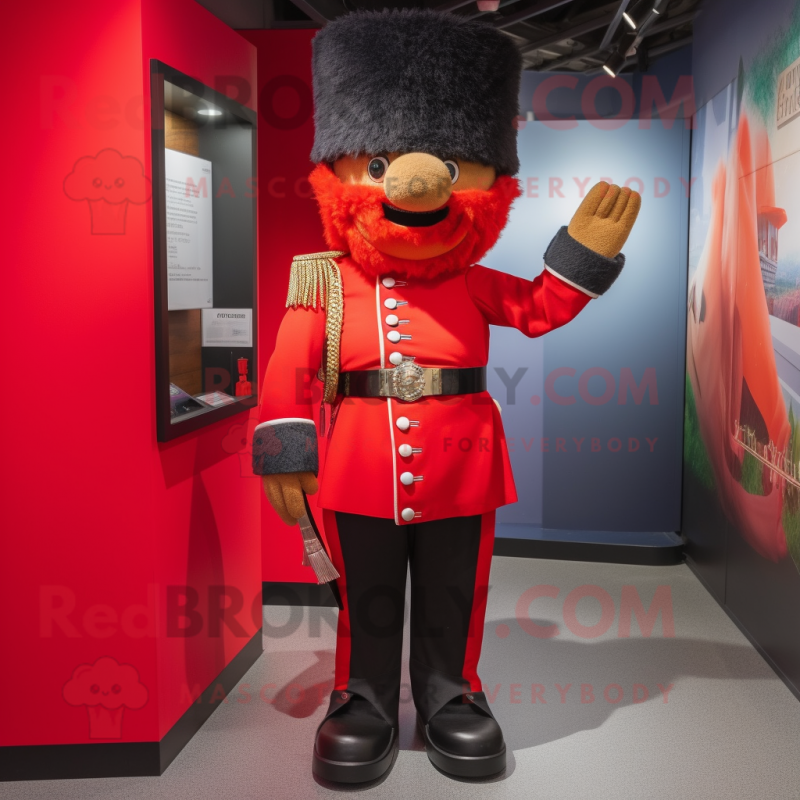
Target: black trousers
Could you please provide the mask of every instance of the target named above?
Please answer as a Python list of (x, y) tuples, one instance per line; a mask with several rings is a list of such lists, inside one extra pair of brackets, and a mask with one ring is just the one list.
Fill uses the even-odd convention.
[(368, 699), (393, 726), (397, 724), (399, 709), (402, 645), (407, 574), (410, 568), (411, 583), (410, 610), (410, 672), (414, 704), (426, 723), (448, 700), (465, 695), (489, 712), (476, 670), (481, 649), (494, 531), (494, 512), (470, 517), (457, 517), (399, 526), (392, 520), (328, 511), (324, 515), (325, 532), (333, 562), (341, 576), (336, 582), (340, 603), (337, 637), (335, 686), (327, 715), (333, 713), (355, 693)]

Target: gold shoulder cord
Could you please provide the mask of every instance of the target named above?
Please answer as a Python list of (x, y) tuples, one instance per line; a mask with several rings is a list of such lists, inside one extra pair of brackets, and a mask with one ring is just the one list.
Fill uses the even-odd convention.
[(326, 321), (324, 359), (324, 386), (323, 403), (333, 403), (338, 390), (340, 355), (340, 346), (343, 316), (343, 290), (340, 270), (334, 259), (347, 254), (341, 251), (330, 251), (293, 257), (286, 307), (324, 308), (326, 312)]

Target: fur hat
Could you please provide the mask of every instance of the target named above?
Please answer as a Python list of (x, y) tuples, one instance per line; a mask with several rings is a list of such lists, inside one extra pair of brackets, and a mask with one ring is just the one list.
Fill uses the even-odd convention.
[(326, 25), (313, 39), (313, 79), (315, 110), (315, 139), (311, 157), (314, 162), (333, 161), (341, 156), (393, 152), (428, 152), (444, 158), (452, 157), (494, 166), (500, 174), (515, 174), (519, 167), (514, 119), (517, 115), (522, 57), (510, 38), (486, 23), (469, 21), (452, 14), (419, 8), (353, 12)]

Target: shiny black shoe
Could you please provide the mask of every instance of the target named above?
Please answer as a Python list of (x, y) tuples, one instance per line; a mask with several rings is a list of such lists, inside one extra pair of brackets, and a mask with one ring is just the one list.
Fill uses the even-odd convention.
[(391, 766), (398, 747), (398, 731), (385, 720), (370, 702), (356, 694), (347, 703), (324, 720), (317, 730), (311, 771), (318, 777), (328, 781), (347, 783), (359, 783), (376, 780), (385, 774)]
[(437, 712), (426, 725), (419, 715), (417, 719), (426, 747), (429, 760), (442, 771), (455, 777), (476, 778), (487, 777), (501, 772), (506, 767), (506, 748), (500, 726), (489, 712), (472, 701), (471, 694), (464, 697), (460, 696), (450, 701)]

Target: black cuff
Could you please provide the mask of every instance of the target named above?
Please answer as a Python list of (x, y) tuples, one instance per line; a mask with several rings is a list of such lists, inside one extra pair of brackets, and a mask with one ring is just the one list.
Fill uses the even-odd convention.
[(252, 455), (253, 473), (259, 475), (309, 471), (318, 474), (317, 433), (313, 421), (297, 421), (291, 420), (272, 423), (263, 423), (256, 428), (253, 438)]
[(554, 273), (591, 295), (598, 296), (606, 292), (618, 277), (625, 263), (625, 256), (621, 253), (612, 259), (595, 252), (573, 238), (568, 232), (568, 226), (563, 226), (551, 242), (544, 255), (545, 265)]

